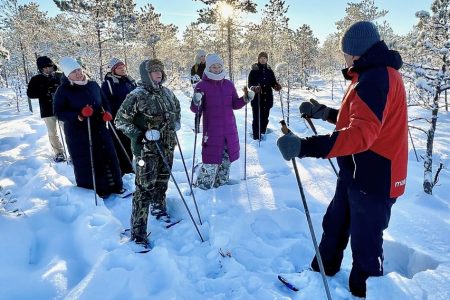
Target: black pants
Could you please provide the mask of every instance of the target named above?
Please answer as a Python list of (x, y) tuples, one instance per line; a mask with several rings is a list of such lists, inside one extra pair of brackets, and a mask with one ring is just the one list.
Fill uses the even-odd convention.
[[(391, 208), (397, 199), (367, 194), (354, 187), (344, 180), (338, 179), (335, 195), (327, 210), (322, 223), (323, 233), (319, 248), (326, 275), (333, 276), (340, 270), (344, 252), (350, 236), (353, 262), (349, 280), (350, 291), (354, 296), (366, 297), (366, 281), (369, 276), (383, 276), (383, 232), (388, 226), (391, 213)], [(315, 256), (310, 266), (316, 271), (320, 271), (316, 257)]]
[[(261, 102), (261, 109), (259, 112), (259, 103), (255, 103), (252, 107), (252, 111), (253, 117), (252, 125), (253, 139), (256, 140), (260, 138), (260, 133), (265, 135), (267, 127), (267, 126), (269, 122), (269, 117), (271, 106), (270, 106), (262, 101)], [(260, 124), (261, 128), (259, 130), (259, 126)]]

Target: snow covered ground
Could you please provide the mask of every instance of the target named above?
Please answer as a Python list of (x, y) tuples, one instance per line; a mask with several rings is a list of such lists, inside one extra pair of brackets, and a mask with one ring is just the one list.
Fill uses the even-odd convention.
[[(314, 250), (291, 162), (283, 161), (276, 146), (281, 116), (279, 101), (273, 109), (269, 126), (273, 131), (262, 144), (247, 139), (247, 181), (242, 180), (244, 175), (244, 108), (236, 113), (241, 143), (241, 159), (232, 165), (231, 179), (239, 183), (206, 191), (196, 190), (195, 194), (203, 224), (199, 228), (205, 242), (201, 242), (172, 181), (168, 193), (169, 212), (174, 219), (183, 218), (182, 222), (168, 230), (152, 217), (148, 223), (153, 250), (146, 254), (135, 254), (126, 239), (120, 236), (121, 231), (129, 226), (131, 199), (113, 196), (95, 206), (93, 191), (74, 187), (74, 177), (71, 165), (53, 163), (45, 126), (38, 113), (17, 112), (12, 91), (0, 88), (0, 187), (0, 196), (4, 201), (0, 207), (0, 299), (326, 299), (320, 274), (307, 271), (298, 273), (309, 266)], [(385, 276), (368, 280), (367, 299), (450, 299), (450, 182), (449, 178), (450, 116), (445, 112), (440, 114), (437, 128), (435, 150), (436, 160), (442, 159), (447, 168), (443, 170), (432, 197), (422, 193), (423, 161), (417, 162), (411, 147), (409, 158), (407, 191), (393, 207), (390, 225), (385, 234)], [(304, 159), (297, 162), (317, 238), (321, 236), (321, 220), (334, 192), (336, 177), (327, 160)], [(313, 78), (320, 90), (315, 92), (294, 90), (295, 99), (291, 104), (290, 128), (301, 136), (312, 134), (298, 114), (299, 100), (314, 97), (325, 104), (337, 106), (343, 93), (342, 85), (336, 90), (338, 97), (332, 102), (329, 83)], [(189, 110), (189, 100), (182, 91), (175, 91), (182, 105), (182, 126), (179, 137), (188, 168), (192, 165), (194, 135), (191, 129), (194, 116)], [(342, 270), (328, 281), (333, 299), (353, 299), (348, 290), (348, 277), (351, 266), (351, 251), (346, 251)], [(173, 171), (195, 220), (199, 224), (180, 156), (177, 150)], [(301, 289), (296, 293), (288, 289), (277, 280), (277, 274), (282, 274)], [(419, 131), (413, 131), (416, 148), (423, 155), (426, 141)], [(319, 133), (332, 131), (332, 125), (314, 121)], [(126, 176), (123, 180), (128, 188), (133, 188), (134, 176)], [(37, 101), (33, 100), (33, 109), (38, 110)], [(417, 109), (409, 114), (421, 114)]]

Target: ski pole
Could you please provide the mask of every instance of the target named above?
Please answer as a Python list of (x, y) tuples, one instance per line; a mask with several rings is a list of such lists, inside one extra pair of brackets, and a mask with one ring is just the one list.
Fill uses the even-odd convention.
[(199, 130), (198, 119), (199, 119), (198, 117), (199, 113), (197, 111), (195, 114), (195, 122), (194, 120), (195, 126), (194, 131), (195, 135), (194, 140), (194, 144), (193, 157), (191, 175), (191, 179), (190, 184), (192, 189), (194, 178), (195, 160), (196, 156), (196, 152), (197, 136)]
[(97, 207), (97, 194), (96, 183), (94, 165), (93, 146), (92, 142), (91, 129), (90, 117), (87, 117), (88, 133), (89, 144), (90, 152), (91, 167), (91, 171), (92, 175), (94, 192), (95, 204)]
[(192, 222), (196, 229), (196, 230), (200, 237), (202, 242), (204, 242), (204, 240), (198, 228), (197, 224), (196, 224), (189, 208), (178, 185), (175, 178), (172, 173), (171, 168), (169, 164), (158, 141), (155, 141), (155, 144), (164, 164), (169, 172), (172, 179), (176, 187), (183, 202)]
[(244, 180), (246, 180), (246, 172), (247, 154), (247, 106), (249, 105), (246, 105), (245, 108), (245, 117), (244, 134), (244, 144), (245, 142), (244, 149)]
[(258, 94), (258, 147), (260, 147), (261, 137), (261, 104), (260, 91)]
[[(315, 127), (311, 119), (305, 116), (304, 118), (305, 118), (310, 127), (314, 134), (315, 135), (317, 135), (317, 132)], [(329, 157), (328, 160), (332, 167), (337, 177), (338, 175), (338, 173), (333, 163)]]
[(132, 168), (133, 170), (133, 166), (132, 161), (127, 152), (116, 131), (114, 127), (110, 122), (111, 121), (107, 121), (107, 123), (112, 131), (118, 142), (126, 157)]
[(59, 119), (58, 121), (57, 119), (59, 131), (61, 139), (64, 152), (64, 153), (66, 160), (66, 164), (69, 164), (69, 161), (66, 148), (65, 143), (65, 142), (62, 131), (60, 123)]
[(281, 105), (282, 115), (283, 120), (285, 120), (284, 112), (283, 103), (281, 91), (280, 89), (279, 93), (280, 101)]
[(195, 197), (195, 195), (193, 191), (191, 183), (185, 162), (181, 147), (176, 130), (175, 133), (176, 140), (180, 153), (187, 178), (188, 182), (195, 206), (197, 214), (199, 219), (200, 225), (202, 225), (202, 221), (200, 216), (197, 204)]
[[(332, 300), (331, 295), (329, 289), (328, 283), (326, 278), (323, 264), (317, 242), (309, 211), (305, 196), (301, 182), (300, 177), (295, 159), (293, 157), (292, 162), (296, 177), (305, 213), (307, 219), (310, 232), (314, 246), (319, 267), (322, 278), (327, 296), (327, 299)], [(280, 123), (282, 127), (281, 129), (284, 134), (286, 134), (290, 132), (289, 128), (286, 125), (286, 123), (283, 119)]]
[(410, 132), (409, 125), (408, 127), (408, 131), (412, 146), (413, 146), (413, 148), (416, 158), (417, 162), (419, 162), (419, 160), (416, 150), (413, 140), (412, 136)]

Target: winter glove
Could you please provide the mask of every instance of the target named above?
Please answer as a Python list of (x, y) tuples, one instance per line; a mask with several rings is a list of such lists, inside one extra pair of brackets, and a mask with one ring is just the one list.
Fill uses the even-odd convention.
[(250, 89), (250, 90), (246, 87), (243, 88), (244, 94), (244, 99), (246, 103), (247, 101), (247, 103), (253, 100), (254, 96), (255, 96), (255, 92)]
[(146, 134), (142, 133), (136, 138), (136, 143), (139, 144), (145, 144), (147, 140), (146, 141), (145, 135)]
[(158, 141), (160, 138), (160, 132), (158, 130), (150, 129), (145, 132), (145, 139), (148, 141)]
[(112, 121), (113, 118), (111, 113), (106, 111), (102, 114), (102, 118), (104, 122), (108, 122)]
[(195, 92), (192, 100), (194, 104), (194, 105), (199, 106), (201, 105), (203, 95), (205, 94), (201, 92)]
[(196, 83), (201, 80), (200, 79), (199, 75), (196, 74), (192, 76), (191, 79), (193, 83)]
[(301, 140), (298, 136), (291, 132), (289, 132), (277, 140), (277, 145), (284, 159), (288, 161), (298, 156), (299, 156), (301, 149)]
[(261, 92), (261, 86), (254, 86), (250, 87), (251, 90), (258, 94)]
[(179, 131), (181, 127), (181, 125), (179, 121), (176, 121), (175, 124), (175, 128), (174, 126), (175, 131)]
[(304, 117), (317, 119), (321, 119), (325, 121), (327, 120), (331, 109), (313, 99), (310, 99), (309, 102), (304, 102), (299, 106), (301, 117)]
[(273, 88), (274, 88), (275, 91), (280, 91), (282, 88), (280, 84), (278, 83), (276, 83)]

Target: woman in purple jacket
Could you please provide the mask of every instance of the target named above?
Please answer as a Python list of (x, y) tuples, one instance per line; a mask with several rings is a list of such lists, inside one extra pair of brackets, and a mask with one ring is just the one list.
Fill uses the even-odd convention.
[(202, 162), (203, 162), (200, 172), (197, 178), (196, 186), (205, 190), (214, 187), (218, 187), (227, 183), (229, 179), (229, 170), (231, 163), (239, 158), (239, 138), (234, 114), (233, 110), (240, 109), (253, 99), (254, 95), (253, 91), (244, 88), (244, 96), (239, 98), (236, 89), (231, 81), (224, 78), (225, 74), (223, 67), (223, 60), (216, 54), (209, 54), (206, 58), (206, 67), (201, 81), (197, 84), (191, 105), (191, 110), (195, 113), (201, 113), (203, 117)]

